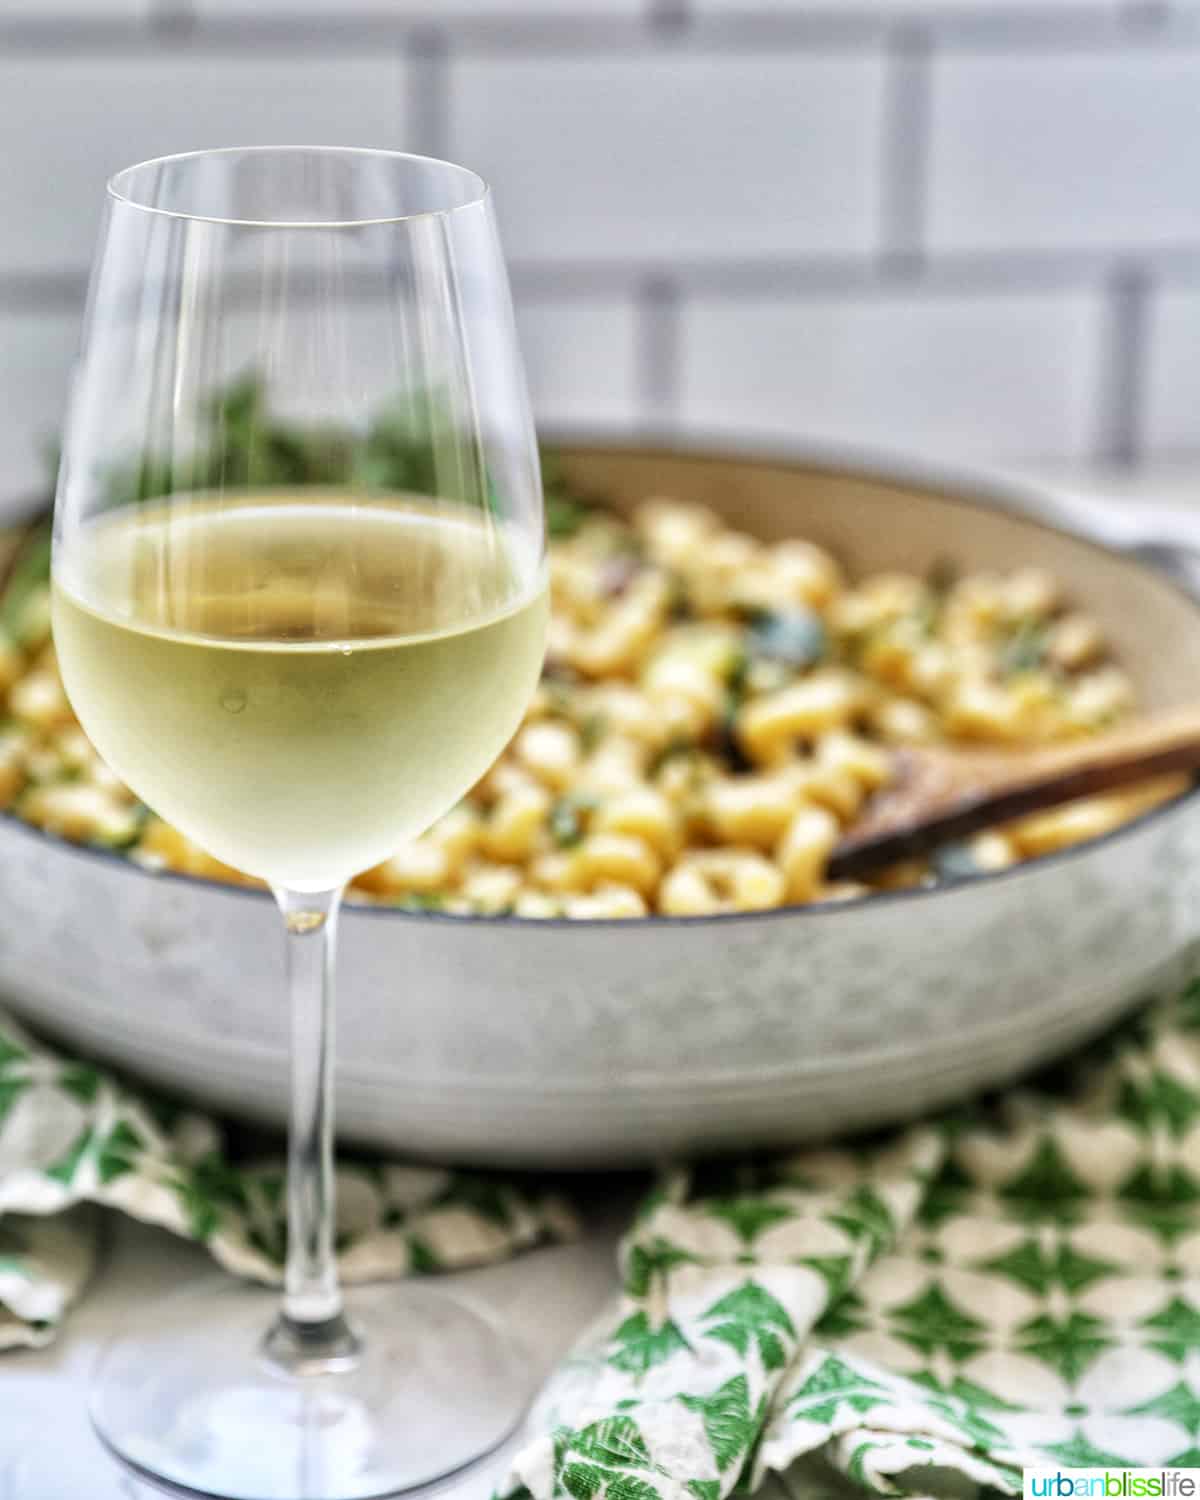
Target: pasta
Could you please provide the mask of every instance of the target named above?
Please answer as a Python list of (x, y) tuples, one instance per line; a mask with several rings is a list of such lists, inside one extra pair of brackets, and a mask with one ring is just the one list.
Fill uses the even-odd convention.
[[(942, 566), (926, 577), (894, 572), (849, 581), (835, 558), (808, 540), (766, 544), (729, 528), (706, 507), (651, 497), (626, 522), (602, 510), (573, 505), (570, 525), (550, 545), (552, 614), (546, 670), (522, 726), (496, 765), (431, 830), (352, 882), (352, 899), (452, 912), (601, 919), (696, 915), (849, 899), (970, 873), (993, 871), (1108, 831), (1171, 793), (1166, 784), (1083, 801), (979, 836), (925, 861), (897, 866), (868, 886), (827, 881), (828, 859), (841, 834), (891, 774), (890, 747), (959, 740), (1018, 747), (1098, 731), (1133, 710), (1133, 685), (1110, 657), (1097, 622), (1065, 601), (1057, 581), (1040, 568), (954, 577)], [(41, 607), (18, 640), (0, 639), (0, 807), (67, 838), (122, 849), (147, 867), (245, 881), (142, 807), (99, 760), (69, 710)]]

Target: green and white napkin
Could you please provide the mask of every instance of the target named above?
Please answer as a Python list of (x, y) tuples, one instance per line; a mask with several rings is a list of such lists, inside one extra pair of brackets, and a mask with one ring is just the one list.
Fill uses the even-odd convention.
[(622, 1247), (623, 1295), (554, 1378), (537, 1414), (542, 1436), (520, 1453), (504, 1490), (539, 1500), (714, 1500), (806, 1459), (882, 1495), (945, 1493), (948, 1475), (1019, 1494), (1023, 1466), (1200, 1465), (1200, 979), (1144, 1011), (1062, 1077), (940, 1124), (852, 1150), (812, 1151), (744, 1166), (679, 1171), (660, 1183)]
[[(104, 1070), (64, 1058), (35, 1043), (0, 1013), (0, 1348), (46, 1343), (86, 1283), (96, 1258), (99, 1224), (94, 1205), (104, 1205), (205, 1244), (219, 1264), (236, 1274), (271, 1284), (280, 1281), (285, 1243), (284, 1177), (280, 1162), (240, 1163), (229, 1157), (221, 1130), (212, 1121), (126, 1087)], [(447, 1270), (498, 1260), (545, 1241), (569, 1238), (578, 1228), (570, 1208), (556, 1194), (480, 1175), (370, 1162), (342, 1162), (338, 1174), (338, 1243), (341, 1274), (348, 1281), (376, 1280), (417, 1272)]]
[[(716, 1500), (802, 1462), (807, 1486), (841, 1476), (881, 1495), (961, 1493), (963, 1480), (1017, 1493), (1025, 1465), (1200, 1465), (1200, 979), (1191, 979), (1042, 1085), (920, 1128), (853, 1147), (673, 1171), (658, 1182), (621, 1247), (621, 1294), (552, 1379), (503, 1490), (521, 1500)], [(101, 1202), (205, 1241), (224, 1266), (267, 1281), (277, 1278), (282, 1238), (280, 1170), (233, 1165), (213, 1125), (136, 1097), (101, 1072), (54, 1057), (6, 1024), (0, 1029), (0, 1295), (0, 1344), (47, 1339), (86, 1279), (92, 1256), (91, 1205)], [(343, 1167), (342, 1262), (347, 1275), (374, 1277), (489, 1260), (572, 1231), (571, 1214), (557, 1198), (490, 1178), (383, 1166)]]

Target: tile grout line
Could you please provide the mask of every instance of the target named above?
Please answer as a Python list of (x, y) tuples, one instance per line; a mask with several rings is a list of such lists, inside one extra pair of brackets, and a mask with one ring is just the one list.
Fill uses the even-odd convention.
[[(1144, 274), (1190, 290), (1200, 285), (1200, 244), (1188, 244), (1156, 251), (1124, 246), (1101, 251), (1042, 251), (960, 252), (924, 256), (918, 265), (865, 255), (816, 255), (767, 259), (659, 262), (635, 258), (591, 262), (510, 258), (509, 271), (516, 292), (525, 300), (544, 298), (586, 301), (616, 296), (654, 301), (645, 288), (669, 288), (669, 301), (696, 294), (736, 302), (744, 298), (789, 297), (799, 300), (881, 297), (901, 292), (917, 300), (948, 295), (999, 296), (1087, 290), (1137, 265)], [(71, 270), (0, 269), (0, 307), (59, 307), (72, 304), (83, 294), (88, 273), (82, 267)], [(436, 136), (444, 127), (431, 120), (422, 128)]]
[(1099, 367), (1099, 389), (1095, 396), (1099, 420), (1095, 458), (1121, 468), (1134, 468), (1141, 460), (1144, 449), (1143, 417), (1148, 336), (1147, 318), (1151, 281), (1145, 267), (1132, 263), (1116, 268), (1108, 280), (1106, 291), (1106, 329)]
[[(984, 6), (960, 15), (940, 15), (935, 8), (916, 4), (899, 21), (882, 18), (864, 2), (842, 9), (827, 5), (804, 14), (782, 15), (768, 6), (724, 16), (695, 16), (691, 0), (649, 0), (640, 16), (602, 18), (546, 16), (522, 10), (518, 0), (507, 14), (478, 18), (449, 16), (433, 23), (457, 48), (481, 55), (580, 56), (639, 52), (648, 47), (677, 45), (714, 56), (782, 49), (799, 55), (866, 54), (887, 42), (895, 29), (924, 29), (945, 52), (1012, 55), (1114, 52), (1133, 43), (1145, 49), (1200, 46), (1200, 26), (1191, 11), (1180, 11), (1161, 0), (1121, 0), (1120, 6), (1096, 5), (1073, 15), (1043, 14), (1026, 4), (998, 13)], [(253, 45), (301, 50), (372, 47), (426, 31), (430, 24), (410, 17), (391, 18), (376, 8), (351, 9), (340, 14), (255, 17), (253, 8), (221, 19), (196, 14), (194, 0), (154, 0), (148, 15), (132, 21), (117, 16), (86, 21), (39, 17), (31, 0), (26, 14), (0, 19), (0, 50), (88, 55), (186, 41), (189, 46), (214, 50)]]
[(0, 272), (0, 312), (25, 311), (40, 314), (66, 310), (81, 310), (86, 291), (88, 276), (87, 271), (69, 272), (21, 272)]
[(147, 31), (155, 39), (167, 42), (184, 38), (192, 33), (198, 23), (193, 0), (152, 0), (144, 20)]
[(654, 272), (643, 277), (636, 293), (636, 380), (638, 425), (649, 430), (660, 430), (676, 421), (679, 415), (681, 360), (681, 300), (678, 286), (670, 275)]
[(1122, 0), (1119, 16), (1126, 29), (1136, 35), (1166, 29), (1175, 18), (1171, 0)]
[(729, 258), (662, 263), (651, 260), (544, 262), (519, 258), (510, 263), (511, 273), (525, 295), (587, 298), (618, 294), (636, 295), (646, 278), (667, 275), (680, 296), (693, 294), (736, 299), (773, 295), (803, 298), (883, 295), (902, 290), (917, 298), (954, 294), (996, 295), (1081, 290), (1135, 261), (1179, 285), (1194, 286), (1200, 279), (1200, 245), (1190, 244), (1156, 251), (1121, 245), (1102, 251), (1042, 251), (962, 252), (925, 256), (918, 266), (899, 265), (869, 255), (817, 255), (741, 260)]
[(886, 70), (880, 124), (883, 137), (880, 148), (880, 199), (879, 203), (881, 260), (899, 274), (914, 274), (925, 259), (927, 183), (930, 135), (930, 40), (924, 27), (906, 26), (896, 28), (884, 53)]
[(647, 7), (644, 18), (645, 23), (651, 32), (660, 38), (673, 39), (688, 29), (693, 20), (691, 0), (647, 0)]
[(410, 93), (407, 112), (410, 124), (411, 148), (422, 154), (444, 158), (449, 154), (448, 84), (449, 46), (445, 31), (436, 27), (427, 27), (409, 33), (401, 52), (407, 64)]

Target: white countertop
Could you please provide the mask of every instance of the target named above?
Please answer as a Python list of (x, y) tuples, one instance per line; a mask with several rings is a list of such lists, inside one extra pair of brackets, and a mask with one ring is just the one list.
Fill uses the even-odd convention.
[[(114, 1221), (111, 1245), (98, 1275), (56, 1342), (44, 1350), (0, 1355), (0, 1500), (128, 1500), (151, 1492), (120, 1474), (93, 1437), (87, 1420), (85, 1396), (90, 1369), (101, 1346), (130, 1312), (212, 1270), (204, 1252), (132, 1223)], [(597, 1179), (597, 1198), (586, 1237), (575, 1245), (538, 1251), (503, 1265), (447, 1278), (441, 1284), (458, 1285), (505, 1320), (523, 1344), (538, 1372), (547, 1372), (615, 1287), (615, 1243), (630, 1206), (628, 1182), (607, 1202), (603, 1179)], [(1197, 545), (1200, 541), (1200, 469), (1162, 467), (1135, 476), (1029, 465), (1017, 477), (1073, 495), (1126, 503), (1129, 513), (1149, 513), (1154, 506), (1197, 508)], [(450, 1500), (486, 1500), (520, 1436), (438, 1493)], [(273, 1300), (264, 1292), (264, 1327), (273, 1312)]]
[[(121, 1473), (92, 1434), (86, 1414), (86, 1389), (97, 1352), (130, 1313), (183, 1287), (191, 1279), (213, 1273), (207, 1254), (162, 1232), (114, 1220), (112, 1241), (99, 1273), (57, 1340), (46, 1349), (0, 1355), (0, 1500), (149, 1500), (155, 1491)], [(439, 1287), (458, 1288), (503, 1320), (526, 1351), (540, 1379), (615, 1289), (615, 1243), (630, 1206), (627, 1186), (618, 1199), (590, 1214), (590, 1232), (577, 1244), (540, 1250), (501, 1265), (436, 1279)], [(438, 1489), (439, 1500), (488, 1500), (520, 1435), (451, 1484)], [(275, 1310), (273, 1295), (263, 1292), (264, 1329)]]

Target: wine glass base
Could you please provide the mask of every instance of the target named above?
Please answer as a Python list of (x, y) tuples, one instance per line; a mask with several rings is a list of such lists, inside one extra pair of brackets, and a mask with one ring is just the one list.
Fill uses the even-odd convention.
[(262, 1351), (271, 1316), (269, 1300), (224, 1278), (154, 1305), (103, 1351), (91, 1397), (91, 1421), (106, 1447), (144, 1478), (170, 1491), (222, 1500), (378, 1500), (442, 1479), (490, 1453), (515, 1427), (532, 1396), (527, 1362), (487, 1318), (445, 1293), (422, 1287), (378, 1286), (348, 1294), (347, 1317), (363, 1337), (363, 1352), (352, 1368), (325, 1374), (286, 1375)]

